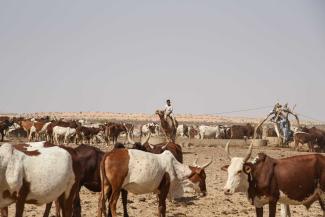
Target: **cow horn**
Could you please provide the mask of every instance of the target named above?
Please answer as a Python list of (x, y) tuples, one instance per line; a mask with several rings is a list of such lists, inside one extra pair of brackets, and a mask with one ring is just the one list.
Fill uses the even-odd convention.
[(130, 132), (127, 132), (127, 138), (129, 143), (131, 144), (135, 144), (135, 142), (131, 139), (130, 134)]
[(198, 165), (197, 164), (198, 160), (198, 156), (197, 156), (194, 161), (193, 164), (193, 166), (197, 167)]
[(213, 161), (213, 157), (211, 157), (210, 161), (201, 167), (203, 169), (207, 168)]
[(229, 140), (226, 145), (225, 148), (226, 154), (227, 152), (227, 157), (228, 157), (230, 161), (232, 158), (230, 154), (229, 148), (230, 140)]
[(248, 162), (246, 161), (249, 160), (249, 158), (250, 158), (252, 153), (253, 143), (251, 143), (251, 144), (248, 151), (247, 155), (244, 159), (244, 162)]
[(168, 142), (166, 145), (162, 146), (162, 149), (165, 150), (168, 144)]
[(147, 144), (151, 136), (151, 132), (150, 131), (144, 142), (141, 143), (143, 146), (146, 142)]
[(151, 149), (154, 149), (154, 145), (150, 144), (149, 145)]

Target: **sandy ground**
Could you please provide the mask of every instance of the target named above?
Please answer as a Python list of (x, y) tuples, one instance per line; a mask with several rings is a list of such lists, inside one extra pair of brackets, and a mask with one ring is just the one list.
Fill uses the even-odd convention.
[[(202, 217), (223, 216), (233, 217), (244, 216), (255, 216), (255, 212), (254, 208), (248, 201), (245, 195), (238, 193), (231, 196), (225, 196), (222, 190), (228, 174), (220, 169), (223, 165), (228, 164), (228, 160), (221, 145), (215, 145), (203, 146), (198, 143), (193, 146), (183, 148), (185, 164), (192, 164), (196, 154), (199, 156), (199, 164), (207, 162), (212, 155), (214, 160), (211, 166), (206, 169), (207, 177), (207, 184), (208, 196), (200, 198), (191, 193), (186, 193), (185, 197), (178, 202), (173, 203), (167, 202), (167, 217), (191, 217), (198, 216)], [(146, 217), (153, 216), (157, 216), (157, 207), (156, 196), (152, 194), (144, 195), (135, 195), (129, 194), (129, 201), (128, 208), (130, 216), (142, 216)], [(96, 216), (97, 210), (98, 193), (93, 193), (82, 187), (81, 195), (82, 205), (82, 216), (92, 217)], [(272, 147), (255, 147), (252, 156), (254, 156), (259, 152), (264, 152), (273, 157), (278, 158), (300, 154), (305, 154), (302, 152), (297, 152), (287, 149)], [(309, 210), (302, 206), (291, 206), (291, 210), (292, 216), (307, 217), (316, 216), (321, 217), (323, 214), (318, 203), (314, 203)], [(42, 216), (45, 206), (38, 207), (33, 205), (26, 205), (25, 209), (24, 216), (31, 217)], [(248, 147), (236, 146), (231, 146), (231, 152), (233, 156), (245, 156)], [(119, 200), (118, 209), (118, 214), (122, 217), (122, 208)], [(14, 205), (10, 205), (10, 216), (14, 216)], [(110, 149), (102, 145), (97, 146), (106, 151)], [(54, 216), (54, 210), (52, 206), (51, 216)], [(280, 216), (279, 210), (280, 206), (278, 206), (277, 216)], [(265, 208), (265, 216), (268, 216), (267, 208)]]

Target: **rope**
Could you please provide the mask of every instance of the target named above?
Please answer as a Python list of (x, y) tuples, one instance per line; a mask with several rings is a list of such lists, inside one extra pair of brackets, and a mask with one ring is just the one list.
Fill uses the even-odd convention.
[[(271, 109), (275, 106), (271, 105), (269, 106), (264, 106), (252, 108), (238, 110), (228, 111), (214, 113), (214, 114), (219, 115), (228, 114), (244, 112), (250, 111), (254, 111), (267, 109)], [(321, 123), (325, 123), (325, 121), (320, 120), (312, 117), (311, 116), (299, 113), (296, 115), (298, 115), (307, 119), (307, 121), (310, 120), (315, 121)]]
[(275, 106), (263, 106), (261, 107), (252, 108), (246, 109), (238, 110), (228, 111), (215, 113), (213, 113), (218, 115), (227, 114), (236, 113), (243, 112), (252, 111), (261, 110), (273, 108)]

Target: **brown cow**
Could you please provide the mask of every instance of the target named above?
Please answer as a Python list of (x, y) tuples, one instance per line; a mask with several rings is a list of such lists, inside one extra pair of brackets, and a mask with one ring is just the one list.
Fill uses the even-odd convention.
[(117, 139), (119, 135), (123, 132), (127, 133), (128, 129), (125, 124), (122, 124), (116, 123), (114, 124), (108, 124), (110, 125), (106, 126), (105, 133), (106, 141), (108, 146), (110, 140), (112, 140), (113, 146), (117, 141)]
[[(314, 145), (317, 145), (319, 150), (325, 152), (325, 133), (324, 131), (319, 129), (315, 127), (310, 128), (304, 127), (303, 127), (300, 129), (301, 130), (295, 133), (303, 132), (307, 133), (313, 136), (310, 137), (313, 137), (315, 142)], [(313, 147), (312, 146), (314, 152), (315, 150), (313, 145)]]
[(295, 145), (294, 149), (297, 150), (298, 150), (299, 144), (308, 144), (309, 152), (315, 152), (314, 145), (317, 144), (317, 137), (314, 135), (309, 133), (303, 132), (297, 132), (295, 133), (294, 134), (294, 141)]
[(157, 154), (163, 153), (166, 150), (170, 151), (174, 156), (180, 163), (183, 163), (183, 155), (181, 146), (175, 143), (170, 142), (166, 143), (162, 143), (154, 145), (149, 144), (148, 142), (151, 134), (148, 135), (144, 142), (140, 143), (141, 142), (134, 142), (130, 137), (129, 133), (128, 132), (127, 136), (129, 143), (133, 144), (133, 149), (136, 149), (152, 153)]
[(226, 148), (228, 155), (231, 159), (231, 163), (228, 167), (228, 179), (224, 188), (225, 194), (229, 195), (235, 192), (246, 192), (251, 202), (256, 208), (256, 213), (257, 217), (263, 217), (263, 206), (269, 203), (269, 217), (275, 217), (276, 211), (276, 206), (277, 202), (288, 205), (303, 205), (309, 208), (312, 203), (318, 200), (325, 216), (325, 156), (318, 154), (301, 155), (280, 159), (275, 159), (270, 157), (263, 153), (259, 153), (257, 157), (252, 162), (248, 162), (252, 152), (252, 144), (250, 147), (248, 155), (244, 158), (235, 157), (231, 158), (229, 153), (228, 142)]
[(230, 138), (233, 139), (245, 139), (252, 138), (254, 135), (254, 127), (250, 124), (249, 123), (245, 125), (232, 125), (230, 128)]
[[(191, 167), (182, 164), (175, 159), (171, 152), (166, 151), (161, 154), (154, 154), (132, 149), (114, 149), (110, 152), (105, 154), (101, 164), (101, 175), (102, 189), (99, 201), (98, 212), (98, 217), (101, 217), (103, 212), (106, 217), (107, 215), (105, 205), (106, 200), (109, 198), (109, 205), (112, 217), (116, 217), (116, 205), (120, 192), (122, 188), (136, 194), (144, 194), (152, 192), (158, 193), (159, 203), (158, 213), (160, 217), (165, 217), (166, 211), (166, 203), (165, 201), (170, 189), (182, 180), (193, 183), (193, 186), (197, 186), (199, 191), (205, 193), (205, 177), (201, 177), (197, 172), (197, 167)], [(194, 176), (199, 178), (194, 180)]]
[(76, 134), (77, 136), (76, 141), (77, 145), (79, 141), (86, 140), (87, 143), (90, 144), (91, 144), (91, 142), (96, 135), (102, 131), (104, 132), (104, 127), (100, 128), (90, 127), (79, 126), (76, 130)]

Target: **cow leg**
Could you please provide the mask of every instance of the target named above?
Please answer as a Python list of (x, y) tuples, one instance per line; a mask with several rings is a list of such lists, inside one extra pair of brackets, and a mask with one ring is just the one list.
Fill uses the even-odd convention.
[(16, 212), (15, 217), (22, 217), (23, 215), (25, 202), (25, 198), (20, 198), (16, 203)]
[[(102, 182), (102, 187), (98, 202), (98, 212), (97, 217), (102, 217), (103, 212), (104, 214), (104, 216), (111, 217), (111, 211), (109, 208), (109, 214), (107, 215), (105, 203), (106, 203), (107, 198), (111, 199), (111, 187), (109, 183), (108, 184), (104, 178), (103, 184)], [(103, 178), (102, 176), (101, 179)]]
[(2, 208), (1, 211), (1, 217), (8, 217), (8, 207), (4, 207), (6, 208)]
[(256, 217), (263, 217), (263, 207), (258, 207), (260, 208), (256, 207), (255, 210), (256, 208)]
[(289, 205), (285, 204), (280, 204), (281, 208), (281, 217), (291, 217), (291, 215)]
[(321, 208), (323, 212), (323, 217), (325, 217), (325, 200), (322, 200), (322, 198), (320, 198), (319, 201)]
[(269, 203), (269, 217), (275, 217), (276, 213), (276, 202), (272, 202), (274, 201), (270, 202)]
[(128, 192), (126, 190), (122, 189), (121, 191), (122, 201), (123, 207), (124, 217), (129, 217), (127, 209), (127, 202)]
[(56, 211), (55, 209), (56, 213), (56, 217), (61, 217), (60, 209), (60, 205), (59, 200), (55, 200), (55, 207)]
[(5, 141), (4, 140), (4, 135), (3, 131), (0, 132), (1, 134), (1, 142)]
[(78, 187), (79, 183), (77, 181), (72, 187), (72, 188), (68, 195), (69, 195), (66, 199), (66, 193), (64, 193), (60, 196), (59, 200), (59, 204), (62, 211), (62, 216), (65, 217), (72, 217), (73, 213), (73, 209), (74, 199), (77, 193), (77, 190), (80, 188)]
[[(43, 217), (48, 217), (50, 213), (51, 205), (52, 207), (52, 202), (51, 202), (47, 204), (46, 203), (46, 207), (44, 212)], [(58, 217), (57, 215), (56, 217)]]
[(76, 193), (76, 198), (74, 200), (73, 213), (73, 217), (81, 217), (81, 207), (80, 196), (79, 191), (80, 193), (80, 189), (79, 187), (77, 194)]
[(165, 173), (165, 174), (158, 188), (159, 192), (158, 195), (159, 201), (158, 212), (158, 216), (161, 217), (165, 217), (166, 215), (166, 199), (169, 191), (170, 183), (170, 178), (168, 173)]
[(121, 189), (119, 188), (115, 189), (112, 189), (112, 193), (111, 197), (109, 201), (109, 207), (112, 217), (117, 217), (116, 209), (116, 205), (120, 194)]

